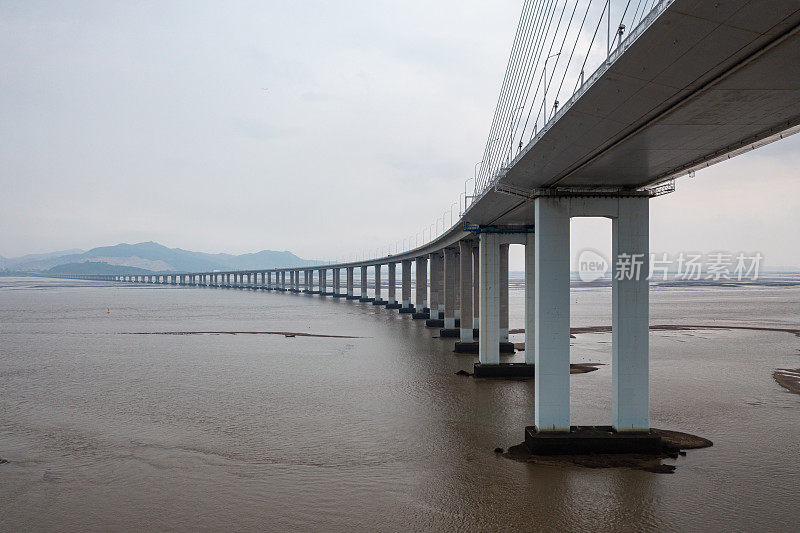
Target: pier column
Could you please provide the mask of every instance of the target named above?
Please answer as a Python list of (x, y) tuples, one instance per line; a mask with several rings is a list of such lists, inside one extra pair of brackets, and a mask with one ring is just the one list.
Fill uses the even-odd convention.
[(362, 266), (360, 270), (360, 299), (368, 299), (367, 271), (367, 266)]
[(375, 286), (375, 302), (379, 302), (382, 301), (382, 289), (381, 270), (381, 266), (382, 265), (378, 264), (374, 266)]
[(430, 268), (430, 299), (429, 303), (431, 319), (439, 319), (444, 318), (444, 290), (443, 286), (444, 280), (444, 261), (442, 252), (434, 252), (429, 254)]
[(460, 342), (473, 342), (473, 303), (472, 270), (473, 264), (472, 243), (465, 240), (459, 241), (460, 255), (460, 311)]
[(527, 232), (525, 241), (524, 266), (525, 302), (524, 307), (525, 315), (524, 319), (525, 339), (525, 364), (535, 364), (535, 333), (536, 329), (535, 314), (535, 259), (536, 255), (535, 244), (535, 235)]
[(417, 313), (422, 313), (427, 306), (427, 258), (423, 257), (416, 257), (416, 288), (415, 303)]
[(340, 294), (340, 285), (341, 279), (340, 268), (333, 268), (333, 279), (332, 283), (333, 285), (333, 292), (336, 296)]
[(391, 306), (397, 302), (396, 297), (396, 263), (390, 262), (388, 265), (388, 302)]
[(346, 267), (346, 283), (347, 297), (353, 298), (354, 294), (354, 267)]
[(401, 288), (402, 308), (411, 308), (411, 260), (403, 260), (401, 264)]
[(535, 424), (539, 431), (568, 431), (570, 427), (569, 380), (570, 376), (569, 355), (570, 324), (569, 319), (569, 264), (570, 218), (567, 203), (558, 198), (539, 197), (535, 199), (535, 358)]
[(480, 285), (479, 281), (480, 277), (479, 246), (473, 246), (472, 250), (473, 268), (473, 313), (474, 311), (473, 326), (474, 329), (479, 329), (479, 319)]
[(499, 303), (499, 334), (501, 343), (509, 340), (509, 250), (509, 244), (500, 244), (499, 251), (500, 284)]
[(479, 233), (480, 273), (479, 277), (480, 289), (479, 303), (480, 307), (479, 316), (479, 360), (481, 364), (499, 364), (499, 280), (500, 274), (498, 233)]
[[(613, 427), (618, 431), (649, 431), (649, 243), (649, 212), (648, 197), (635, 198), (619, 198), (618, 217), (612, 220), (612, 260), (614, 272), (612, 287), (612, 414)], [(639, 265), (638, 273), (634, 267), (627, 272), (617, 267), (622, 258), (631, 258), (631, 263)]]
[(461, 300), (460, 289), (460, 250), (457, 246), (454, 250), (456, 254), (456, 267), (454, 271), (455, 278), (454, 283), (454, 294), (455, 306), (454, 315), (456, 319), (460, 319)]
[(319, 274), (320, 294), (323, 295), (327, 292), (327, 269), (319, 269)]
[(458, 258), (453, 248), (445, 248), (444, 253), (444, 329), (455, 329), (455, 317), (456, 301), (455, 294), (457, 289), (456, 284), (456, 271), (459, 267)]

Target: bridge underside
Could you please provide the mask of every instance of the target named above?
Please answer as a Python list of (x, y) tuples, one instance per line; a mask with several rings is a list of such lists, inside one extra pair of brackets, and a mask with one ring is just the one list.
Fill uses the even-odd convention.
[[(796, 0), (707, 2), (692, 0), (675, 0), (658, 19), (620, 54), (600, 77), (541, 135), (520, 152), (498, 183), (498, 188), (521, 194), (543, 188), (639, 188), (701, 168), (749, 146), (792, 129), (800, 124), (800, 5)], [(531, 204), (523, 205), (520, 198), (490, 190), (473, 205), (466, 216), (470, 222), (481, 224), (525, 224), (534, 219)]]

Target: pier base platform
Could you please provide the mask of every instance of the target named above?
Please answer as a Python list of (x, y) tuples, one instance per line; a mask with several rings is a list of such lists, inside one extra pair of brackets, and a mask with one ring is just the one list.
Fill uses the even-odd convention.
[(645, 454), (660, 454), (663, 448), (661, 436), (652, 431), (642, 432), (615, 432), (611, 426), (571, 426), (569, 432), (541, 432), (534, 426), (527, 426), (525, 430), (525, 443), (532, 454), (540, 455), (616, 454), (630, 453)]
[(387, 309), (402, 309), (402, 304), (400, 303), (387, 303), (386, 306)]
[(416, 311), (412, 313), (412, 318), (416, 320), (420, 320), (425, 319), (425, 320), (429, 319), (430, 315), (429, 312), (424, 311), (422, 312), (416, 312)]
[(505, 363), (486, 365), (476, 362), (473, 367), (474, 373), (474, 377), (479, 378), (533, 378), (535, 374), (535, 365), (524, 363)]
[(364, 297), (360, 297), (359, 300), (359, 302), (374, 302), (374, 298)]

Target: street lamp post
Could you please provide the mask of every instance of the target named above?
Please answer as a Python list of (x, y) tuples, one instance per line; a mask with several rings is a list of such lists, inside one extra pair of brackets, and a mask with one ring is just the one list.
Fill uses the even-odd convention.
[(543, 96), (543, 122), (544, 122), (543, 126), (547, 124), (547, 115), (546, 117), (547, 109), (546, 102), (547, 92), (549, 88), (550, 81), (552, 80), (552, 74), (549, 80), (547, 77), (547, 63), (551, 58), (559, 56), (561, 52), (553, 54), (546, 58), (544, 65), (544, 69), (543, 73), (545, 77), (545, 88)]

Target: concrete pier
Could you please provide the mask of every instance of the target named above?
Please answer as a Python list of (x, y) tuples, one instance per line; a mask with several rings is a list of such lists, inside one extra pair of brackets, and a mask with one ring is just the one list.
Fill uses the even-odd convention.
[(525, 334), (525, 363), (531, 365), (535, 365), (535, 337), (536, 325), (535, 314), (536, 310), (535, 287), (535, 260), (536, 256), (535, 239), (535, 233), (526, 234), (524, 257), (524, 264), (525, 302), (524, 306)]
[(479, 361), (482, 365), (499, 363), (499, 281), (500, 274), (498, 233), (481, 233), (479, 237), (480, 271), (479, 320)]
[(539, 431), (570, 431), (569, 381), (569, 270), (570, 217), (567, 202), (557, 198), (535, 198), (535, 317), (535, 424)]
[(341, 297), (341, 268), (334, 268), (332, 271), (333, 278), (332, 282), (333, 288), (332, 287), (334, 297)]
[(456, 292), (458, 289), (456, 285), (457, 278), (456, 272), (460, 267), (458, 261), (458, 256), (454, 248), (445, 248), (444, 253), (444, 329), (455, 329)]
[(475, 245), (472, 250), (473, 266), (473, 314), (474, 312), (473, 325), (473, 329), (479, 329), (480, 290), (480, 286), (479, 282), (480, 276), (479, 246)]
[(320, 295), (326, 295), (327, 291), (327, 269), (319, 269), (319, 291)]
[(427, 257), (416, 257), (416, 282), (415, 309), (416, 313), (423, 313), (427, 305)]
[[(612, 286), (612, 418), (613, 428), (618, 432), (649, 431), (649, 282), (647, 278), (649, 271), (649, 204), (647, 198), (620, 198), (618, 202), (617, 217), (612, 219), (612, 257), (616, 258), (614, 266)], [(640, 270), (628, 272), (621, 270), (619, 263), (623, 257), (641, 260)]]
[(407, 309), (411, 308), (411, 260), (403, 260), (401, 264), (401, 288), (402, 308)]
[(359, 301), (364, 302), (368, 302), (373, 301), (369, 298), (368, 291), (368, 281), (367, 266), (362, 266), (360, 272), (360, 294)]
[(509, 338), (509, 246), (506, 242), (499, 245), (499, 281), (500, 285), (499, 290), (499, 334), (501, 342), (508, 342)]
[(429, 300), (430, 314), (430, 319), (435, 320), (443, 318), (444, 307), (443, 292), (444, 271), (443, 256), (441, 252), (434, 252), (429, 254), (430, 282), (430, 296)]
[(382, 299), (382, 293), (381, 264), (374, 265), (374, 276), (375, 294), (373, 304), (376, 305), (384, 305), (388, 302)]
[(346, 267), (346, 291), (347, 289), (346, 298), (349, 299), (355, 299), (354, 292), (354, 267)]
[(391, 261), (388, 265), (388, 289), (387, 308), (395, 308), (398, 304), (396, 296), (396, 263)]
[(459, 244), (460, 249), (459, 260), (460, 276), (459, 291), (461, 296), (460, 301), (461, 312), (460, 317), (460, 342), (473, 342), (473, 286), (473, 274), (472, 270), (473, 264), (472, 243), (463, 239)]

